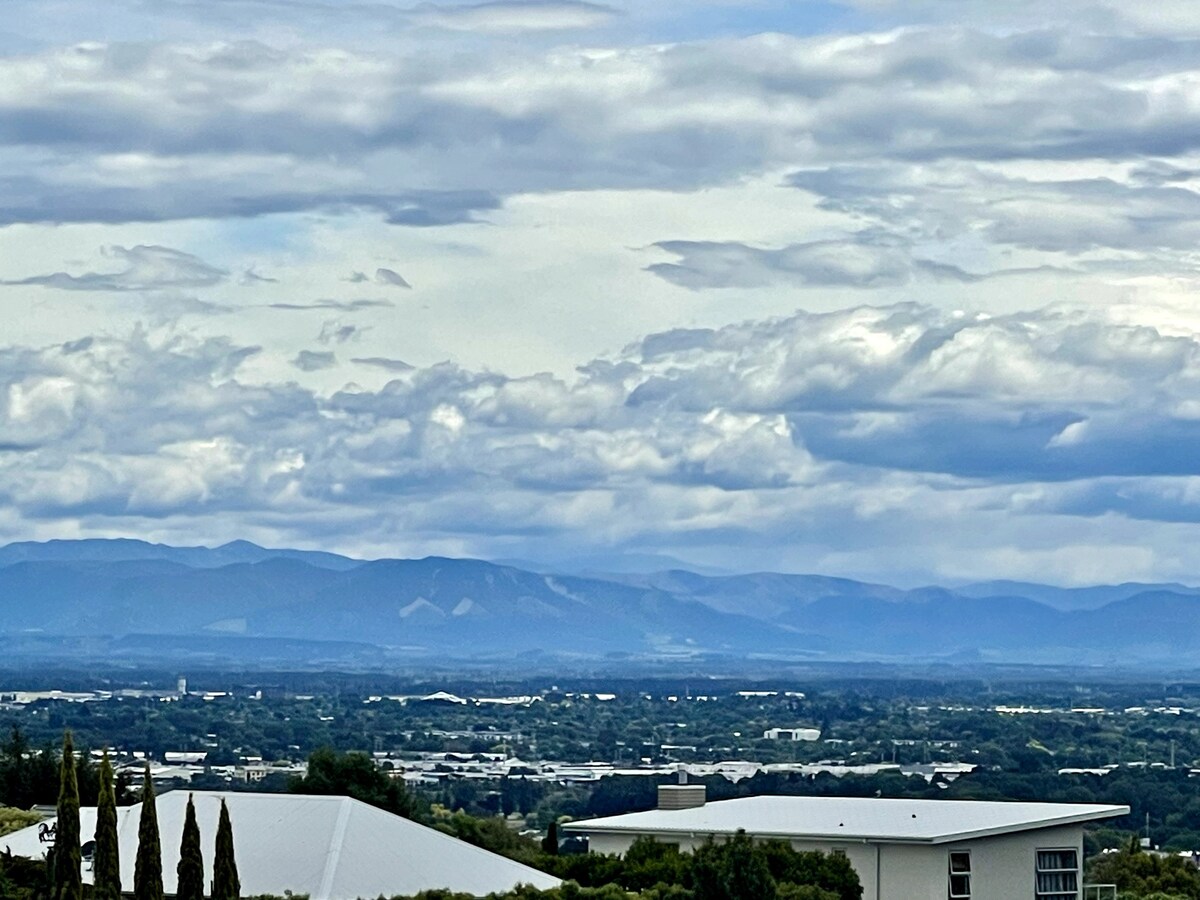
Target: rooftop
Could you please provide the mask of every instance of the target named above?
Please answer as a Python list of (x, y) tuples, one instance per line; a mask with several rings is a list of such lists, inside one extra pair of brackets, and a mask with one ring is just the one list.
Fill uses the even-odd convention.
[(1088, 822), (1129, 814), (1129, 807), (1108, 805), (940, 800), (760, 796), (712, 802), (684, 810), (655, 810), (569, 823), (564, 830), (585, 833), (675, 834), (732, 834), (741, 829), (755, 836), (766, 837), (916, 843), (940, 843), (1055, 826)]
[[(361, 897), (409, 895), (440, 887), (477, 896), (508, 890), (522, 883), (546, 889), (560, 884), (554, 877), (393, 814), (347, 797), (198, 791), (193, 793), (201, 833), (207, 884), (212, 878), (211, 865), (220, 801), (225, 798), (230, 812), (243, 895), (296, 893), (308, 895), (313, 900), (354, 900)], [(173, 895), (188, 791), (175, 791), (157, 797), (156, 809), (160, 828), (165, 893)], [(132, 891), (141, 804), (117, 809), (123, 889)], [(40, 858), (49, 846), (39, 842), (37, 825), (0, 838), (0, 853), (7, 847), (15, 855)], [(88, 842), (95, 831), (96, 808), (81, 809), (81, 836)], [(84, 863), (84, 881), (92, 882), (88, 864)]]

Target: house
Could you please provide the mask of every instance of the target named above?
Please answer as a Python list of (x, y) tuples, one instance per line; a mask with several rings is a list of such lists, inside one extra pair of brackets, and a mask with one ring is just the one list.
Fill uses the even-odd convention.
[(754, 838), (785, 840), (796, 849), (843, 853), (859, 875), (867, 900), (1078, 900), (1082, 886), (1083, 824), (1128, 814), (1128, 806), (935, 800), (761, 796), (706, 803), (703, 785), (668, 785), (659, 787), (659, 809), (571, 823), (563, 831), (587, 838), (590, 852), (623, 853), (639, 837), (650, 837), (691, 851), (712, 837), (718, 840), (744, 830)]
[[(236, 792), (193, 792), (208, 882), (212, 881), (212, 857), (221, 799), (227, 803), (233, 828), (235, 850), (243, 896), (305, 894), (313, 900), (338, 900), (415, 894), (421, 891), (442, 888), (478, 896), (507, 891), (522, 883), (548, 889), (561, 883), (555, 877), (348, 797)], [(159, 796), (156, 803), (161, 839), (165, 893), (173, 895), (188, 792), (176, 791)], [(141, 804), (118, 808), (118, 834), (123, 890), (132, 892)], [(39, 825), (0, 838), (0, 850), (31, 858), (42, 858), (50, 845), (39, 841)], [(88, 843), (95, 830), (96, 808), (81, 809), (81, 827), (87, 857), (91, 857)], [(84, 881), (91, 884), (90, 860), (84, 858)]]

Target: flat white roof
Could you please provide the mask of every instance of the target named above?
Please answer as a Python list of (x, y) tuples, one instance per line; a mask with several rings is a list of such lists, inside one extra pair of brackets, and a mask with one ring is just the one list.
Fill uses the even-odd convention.
[(788, 839), (865, 840), (899, 843), (939, 843), (1099, 820), (1129, 814), (1129, 807), (1109, 805), (943, 800), (760, 796), (705, 803), (702, 807), (679, 810), (655, 810), (575, 822), (563, 826), (567, 831), (591, 834), (706, 835), (734, 834), (741, 828), (752, 836)]
[[(296, 893), (308, 895), (313, 900), (354, 900), (365, 897), (408, 895), (440, 888), (477, 896), (507, 891), (522, 883), (545, 889), (560, 885), (558, 878), (348, 797), (195, 791), (194, 796), (205, 867), (205, 883), (211, 882), (214, 844), (221, 798), (227, 801), (234, 835), (235, 853), (243, 895)], [(165, 893), (173, 895), (188, 791), (173, 791), (157, 797), (156, 808), (160, 830)], [(141, 805), (118, 808), (118, 837), (123, 890), (132, 891)], [(0, 853), (7, 847), (15, 855), (42, 858), (48, 846), (39, 842), (37, 825), (0, 838)], [(96, 808), (82, 808), (80, 818), (83, 843), (91, 839), (95, 829)], [(93, 874), (84, 862), (83, 881), (91, 883)]]

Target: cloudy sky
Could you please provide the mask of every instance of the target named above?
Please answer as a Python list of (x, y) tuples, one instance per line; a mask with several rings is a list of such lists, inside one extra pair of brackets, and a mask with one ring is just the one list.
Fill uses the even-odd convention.
[(906, 584), (1008, 576), (1063, 583), (1200, 578), (1200, 80), (1200, 7), (1194, 1), (833, 0), (503, 0), (485, 3), (360, 0), (7, 0), (0, 30), (0, 540), (124, 535), (182, 544), (246, 540), (367, 555), (445, 554), (561, 562), (655, 553), (707, 567), (832, 573)]

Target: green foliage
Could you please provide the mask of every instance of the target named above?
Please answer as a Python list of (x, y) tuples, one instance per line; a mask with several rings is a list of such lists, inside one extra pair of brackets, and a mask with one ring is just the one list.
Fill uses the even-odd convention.
[(193, 797), (189, 794), (180, 846), (180, 859), (177, 865), (177, 887), (176, 894), (177, 900), (204, 900), (204, 870), (201, 846), (201, 839), (196, 817)]
[(42, 817), (35, 812), (5, 807), (0, 809), (0, 836), (6, 835), (38, 823)]
[(418, 818), (418, 807), (405, 789), (402, 782), (391, 778), (379, 769), (368, 755), (361, 753), (339, 753), (327, 747), (313, 752), (309, 757), (306, 776), (291, 780), (289, 790), (295, 793), (348, 796), (407, 818)]
[(161, 846), (156, 807), (156, 800), (148, 762), (144, 771), (137, 854), (135, 862), (134, 885), (134, 900), (163, 900), (164, 893), (163, 886)]
[(13, 807), (26, 809), (36, 804), (47, 804), (55, 802), (59, 789), (59, 773), (55, 754), (49, 746), (38, 752), (33, 751), (21, 729), (14, 723), (7, 741), (0, 745), (0, 803)]
[(797, 851), (784, 841), (768, 841), (761, 845), (772, 875), (780, 884), (803, 885), (812, 885), (834, 895), (837, 900), (861, 900), (863, 894), (862, 887), (857, 874), (845, 854), (827, 853), (816, 851)]
[(82, 900), (83, 893), (81, 869), (80, 814), (80, 800), (76, 775), (76, 762), (72, 737), (69, 731), (64, 734), (60, 768), (60, 787), (57, 806), (54, 877), (56, 900)]
[(557, 855), (559, 850), (559, 842), (558, 825), (557, 821), (551, 821), (547, 828), (547, 833), (541, 843), (541, 847), (544, 852), (550, 855)]
[(211, 893), (212, 900), (240, 900), (240, 884), (235, 856), (232, 826), (225, 801), (222, 799), (214, 852), (214, 875)]
[(12, 855), (8, 851), (0, 852), (0, 896), (8, 900), (34, 900), (46, 896), (46, 868), (41, 861)]
[(1156, 894), (1180, 895), (1186, 898), (1200, 898), (1200, 871), (1188, 861), (1176, 856), (1162, 856), (1155, 853), (1147, 853), (1131, 847), (1118, 852), (1103, 854), (1088, 861), (1086, 882), (1092, 883), (1115, 884), (1119, 890), (1138, 898)]
[(452, 814), (435, 815), (433, 819), (434, 827), (461, 840), (530, 865), (539, 866), (542, 852), (538, 844), (510, 829), (503, 820), (496, 817), (480, 818), (457, 812)]
[(838, 894), (810, 884), (795, 884), (785, 883), (778, 886), (777, 895), (777, 900), (838, 900)]
[[(862, 900), (862, 889), (858, 877), (846, 857), (814, 851), (797, 852), (784, 842), (755, 842), (743, 832), (723, 842), (710, 839), (693, 853), (683, 853), (672, 844), (639, 837), (621, 857), (597, 854), (544, 857), (533, 865), (583, 886), (597, 888), (610, 884), (649, 897), (680, 897), (682, 891), (695, 900), (757, 900), (779, 896), (794, 900)], [(800, 886), (814, 890), (799, 891)]]
[(121, 886), (116, 807), (112, 766), (106, 749), (99, 771), (99, 790), (93, 861), (93, 884), (92, 897), (96, 900), (120, 900)]

